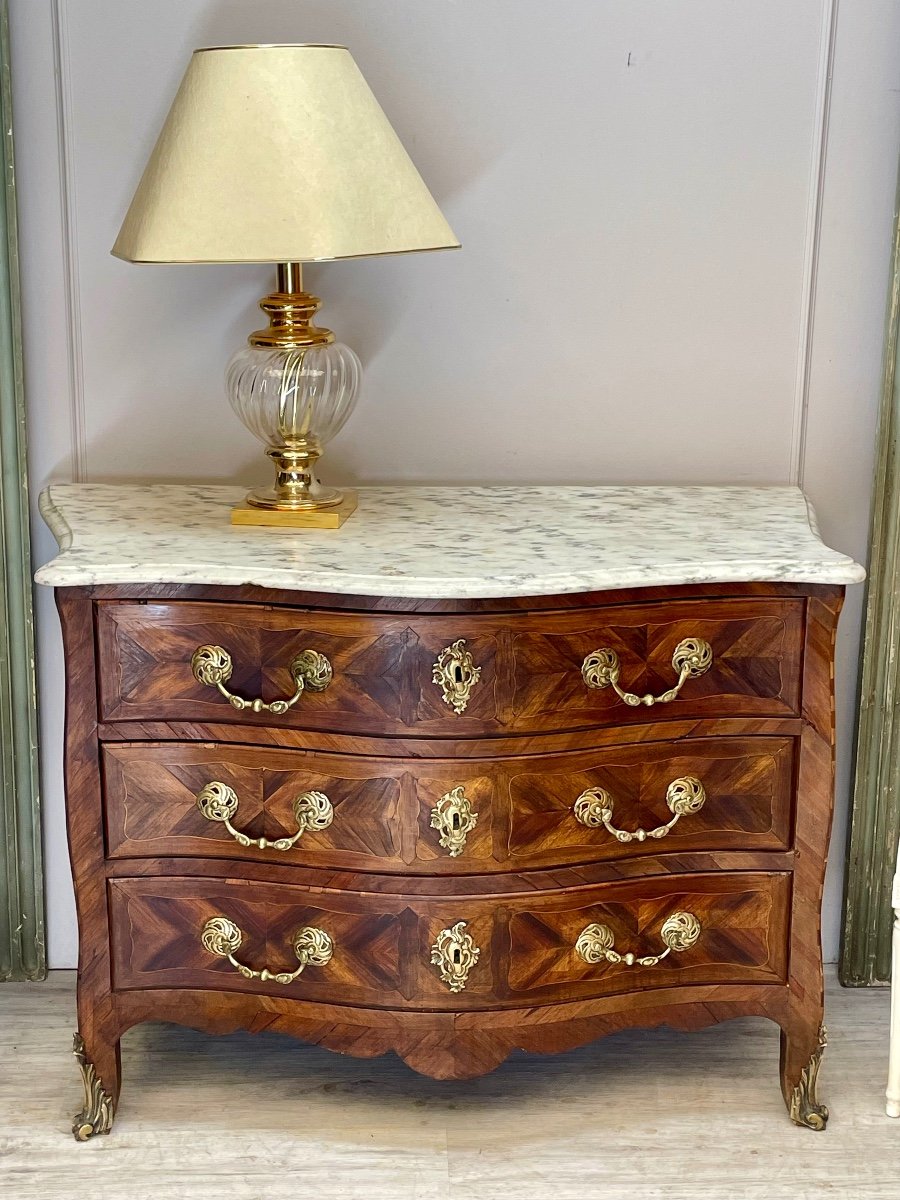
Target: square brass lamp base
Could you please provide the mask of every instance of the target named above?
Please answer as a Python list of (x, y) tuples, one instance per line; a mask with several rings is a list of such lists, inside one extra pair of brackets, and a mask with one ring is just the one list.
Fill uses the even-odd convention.
[(336, 529), (341, 527), (357, 508), (358, 499), (356, 491), (345, 491), (341, 503), (330, 508), (313, 509), (292, 511), (265, 509), (252, 506), (246, 503), (234, 507), (231, 511), (231, 523), (237, 525), (289, 528), (303, 528)]

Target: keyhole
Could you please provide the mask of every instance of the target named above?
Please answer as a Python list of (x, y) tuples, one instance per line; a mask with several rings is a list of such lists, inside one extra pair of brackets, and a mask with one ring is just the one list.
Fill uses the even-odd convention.
[(458, 663), (454, 665), (454, 681), (457, 685), (461, 685), (463, 682), (463, 674), (461, 666)]
[(453, 965), (457, 966), (461, 964), (461, 951), (459, 947), (453, 947), (451, 954), (451, 960)]
[(461, 823), (461, 818), (459, 812), (454, 812), (451, 816), (451, 828), (455, 831), (459, 830)]

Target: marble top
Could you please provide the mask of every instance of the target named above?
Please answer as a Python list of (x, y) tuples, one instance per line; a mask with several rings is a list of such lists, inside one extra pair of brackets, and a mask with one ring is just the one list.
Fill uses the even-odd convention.
[(777, 581), (849, 584), (864, 579), (863, 567), (821, 542), (812, 510), (800, 489), (792, 487), (376, 487), (359, 489), (359, 508), (340, 530), (300, 530), (231, 526), (228, 510), (243, 499), (244, 489), (224, 486), (53, 484), (41, 495), (40, 510), (59, 542), (60, 554), (36, 573), (38, 583), (63, 586), (123, 583), (249, 584), (282, 589), (399, 597), (482, 598), (547, 595), (642, 586), (727, 582)]

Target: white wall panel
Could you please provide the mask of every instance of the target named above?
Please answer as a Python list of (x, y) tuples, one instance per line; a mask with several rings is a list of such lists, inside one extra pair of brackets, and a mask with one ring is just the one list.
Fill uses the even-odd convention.
[[(196, 45), (254, 41), (344, 41), (351, 49), (464, 244), (462, 252), (326, 265), (309, 270), (309, 281), (327, 302), (322, 318), (361, 353), (367, 374), (361, 407), (326, 459), (325, 476), (348, 481), (539, 482), (786, 482), (805, 474), (828, 536), (844, 551), (864, 555), (897, 137), (900, 8), (890, 0), (830, 1), (612, 0), (377, 0), (153, 0), (11, 0), (34, 486), (76, 470), (89, 479), (254, 480), (265, 476), (260, 451), (226, 408), (220, 380), (227, 357), (259, 320), (254, 303), (270, 282), (265, 267), (133, 267), (110, 258), (108, 250), (191, 50)], [(40, 614), (52, 964), (72, 963), (75, 941), (61, 829), (59, 641), (46, 600)], [(845, 811), (858, 604), (854, 605), (843, 638), (841, 813)], [(839, 895), (832, 889), (826, 921), (828, 951), (836, 947)], [(54, 28), (60, 44), (59, 128), (53, 72)], [(826, 72), (835, 11), (833, 90)], [(49, 306), (53, 345), (40, 327)], [(36, 560), (51, 552), (41, 532)]]

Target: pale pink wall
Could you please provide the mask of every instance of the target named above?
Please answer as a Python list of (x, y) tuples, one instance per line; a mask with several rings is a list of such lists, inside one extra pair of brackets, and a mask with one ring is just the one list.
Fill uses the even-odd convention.
[[(835, 26), (833, 93), (826, 92), (831, 0), (761, 0), (741, 5), (711, 0), (555, 0), (306, 0), (119, 0), (11, 0), (33, 489), (50, 477), (251, 480), (260, 474), (259, 450), (226, 408), (220, 385), (225, 360), (256, 322), (255, 300), (269, 284), (265, 268), (127, 266), (107, 252), (192, 47), (234, 41), (345, 41), (351, 49), (465, 245), (460, 253), (347, 263), (309, 270), (309, 280), (327, 300), (325, 322), (359, 350), (367, 371), (360, 409), (328, 456), (332, 475), (353, 481), (780, 482), (803, 479), (818, 508), (824, 535), (845, 552), (864, 557), (900, 113), (900, 7), (892, 0), (843, 3)], [(60, 649), (50, 597), (41, 595), (38, 613), (51, 963), (74, 963), (75, 933), (63, 831)], [(860, 595), (850, 601), (841, 643), (839, 821), (826, 924), (827, 949), (836, 950)], [(830, 98), (823, 188), (818, 187), (823, 120)], [(37, 528), (36, 560), (50, 557), (53, 539)]]

